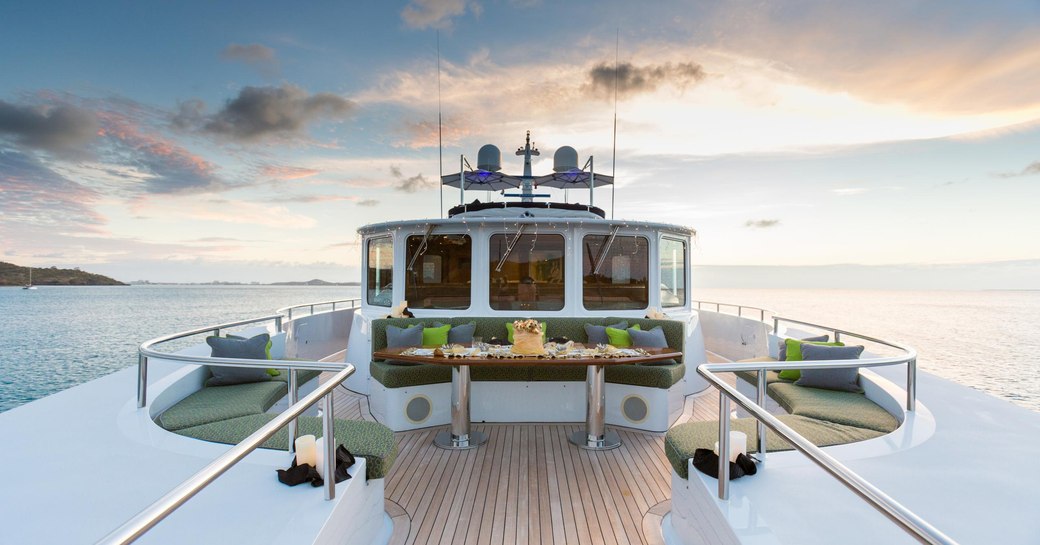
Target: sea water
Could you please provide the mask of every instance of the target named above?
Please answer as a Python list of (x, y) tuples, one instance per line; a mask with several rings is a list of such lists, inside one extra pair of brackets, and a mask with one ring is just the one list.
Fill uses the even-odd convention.
[[(263, 316), (289, 305), (358, 297), (358, 287), (198, 286), (41, 287), (37, 290), (0, 289), (0, 412), (135, 364), (139, 344), (149, 339), (194, 328)], [(910, 345), (917, 349), (920, 368), (1040, 412), (1040, 291), (878, 291), (872, 290), (694, 289), (694, 299), (765, 307), (782, 315)]]

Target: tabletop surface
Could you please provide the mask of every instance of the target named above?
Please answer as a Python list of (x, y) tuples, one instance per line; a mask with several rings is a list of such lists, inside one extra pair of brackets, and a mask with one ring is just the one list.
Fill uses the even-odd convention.
[(545, 356), (499, 357), (459, 357), (407, 355), (401, 353), (417, 347), (400, 347), (398, 348), (384, 348), (373, 353), (373, 357), (379, 359), (389, 359), (409, 362), (445, 365), (536, 366), (578, 366), (634, 364), (659, 362), (664, 360), (680, 358), (683, 354), (671, 348), (654, 348), (632, 347), (644, 351), (645, 355), (625, 357), (579, 357), (557, 358)]

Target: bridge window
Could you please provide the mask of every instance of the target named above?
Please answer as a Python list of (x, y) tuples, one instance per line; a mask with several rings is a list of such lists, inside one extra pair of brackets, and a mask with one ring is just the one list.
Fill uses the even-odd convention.
[(493, 310), (540, 310), (545, 311), (560, 310), (564, 308), (565, 249), (566, 245), (563, 235), (531, 234), (520, 235), (510, 234), (496, 234), (491, 236), (489, 242), (490, 286), (489, 302)]
[(649, 302), (648, 272), (649, 268), (649, 243), (647, 238), (634, 236), (615, 236), (611, 242), (609, 234), (586, 235), (583, 240), (583, 306), (589, 310), (608, 310), (647, 309)]
[(392, 305), (393, 252), (392, 237), (380, 237), (368, 240), (367, 271), (366, 279), (367, 291), (367, 301), (369, 305), (389, 307)]
[(472, 244), (470, 236), (458, 234), (425, 236), (420, 235), (407, 237), (405, 298), (412, 309), (468, 309), (471, 301), (471, 268)]
[(660, 244), (660, 298), (662, 307), (673, 307), (686, 305), (686, 242), (674, 239), (662, 238)]

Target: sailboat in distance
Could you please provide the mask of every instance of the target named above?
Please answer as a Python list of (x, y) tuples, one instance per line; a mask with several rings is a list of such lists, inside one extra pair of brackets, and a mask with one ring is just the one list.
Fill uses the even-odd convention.
[(21, 289), (28, 290), (35, 290), (38, 288), (37, 287), (33, 285), (32, 280), (32, 269), (33, 268), (29, 267), (29, 278), (28, 283)]

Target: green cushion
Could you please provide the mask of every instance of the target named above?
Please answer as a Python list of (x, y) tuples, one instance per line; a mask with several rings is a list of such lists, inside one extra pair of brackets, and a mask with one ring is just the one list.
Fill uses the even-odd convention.
[(422, 344), (425, 346), (441, 346), (448, 343), (448, 333), (451, 328), (450, 324), (445, 324), (439, 327), (425, 327), (422, 334)]
[[(298, 385), (303, 385), (321, 374), (321, 371), (311, 370), (298, 370), (297, 375)], [(273, 380), (288, 383), (289, 374), (287, 369), (280, 369), (280, 374)]]
[[(785, 339), (786, 349), (786, 361), (803, 361), (803, 357), (801, 351), (801, 344), (810, 344), (826, 346), (844, 346), (843, 342), (829, 342), (803, 341), (795, 339)], [(780, 378), (794, 381), (799, 379), (801, 375), (800, 370), (794, 369), (786, 369), (779, 372)]]
[(162, 413), (157, 422), (164, 428), (172, 431), (242, 416), (262, 413), (288, 393), (285, 381), (271, 381), (222, 386), (206, 387), (188, 396)]
[[(753, 385), (757, 385), (757, 371), (737, 371), (735, 374), (740, 378)], [(782, 379), (777, 371), (767, 371), (766, 378), (767, 385), (777, 382), (791, 383), (792, 381), (786, 379)]]
[(667, 389), (681, 380), (685, 374), (685, 365), (680, 363), (661, 365), (638, 365), (634, 364), (608, 365), (605, 369), (605, 380), (609, 383), (622, 384)]
[[(505, 325), (507, 332), (507, 338), (510, 343), (514, 343), (514, 331), (513, 322), (507, 322)], [(546, 341), (548, 328), (546, 321), (540, 321), (540, 325), (542, 332), (542, 342), (545, 343)]]
[[(629, 347), (632, 346), (631, 337), (627, 329), (618, 329), (610, 327), (606, 327), (605, 330), (609, 344), (619, 348)], [(637, 324), (628, 329), (640, 330), (639, 324)]]
[[(671, 428), (666, 434), (664, 444), (665, 454), (677, 475), (685, 479), (689, 478), (687, 467), (687, 460), (693, 457), (694, 451), (699, 448), (712, 449), (718, 438), (719, 421), (701, 421), (682, 424)], [(882, 432), (824, 421), (797, 415), (781, 415), (776, 418), (817, 446), (823, 447), (857, 442), (881, 436)], [(731, 420), (731, 430), (744, 432), (747, 436), (748, 451), (756, 450), (758, 440), (756, 420), (749, 417)], [(775, 433), (767, 432), (766, 436), (768, 452), (792, 450), (792, 446)]]
[[(367, 479), (377, 479), (385, 477), (395, 461), (397, 454), (397, 445), (393, 432), (385, 426), (376, 422), (335, 419), (335, 439), (337, 444), (343, 444), (353, 455), (365, 458), (367, 463), (366, 474)], [(258, 414), (229, 419), (175, 431), (181, 435), (207, 441), (226, 444), (238, 444), (261, 427), (271, 421), (277, 415), (269, 414)], [(321, 418), (304, 416), (298, 419), (300, 435), (312, 434), (319, 438), (322, 434)], [(279, 432), (261, 446), (265, 448), (285, 450), (288, 446), (288, 433), (286, 428), (282, 428)]]
[(777, 383), (769, 386), (769, 392), (774, 399), (791, 414), (888, 433), (895, 430), (900, 424), (895, 417), (861, 393), (847, 392), (798, 386), (790, 383)]
[(447, 365), (427, 364), (399, 365), (382, 361), (373, 361), (370, 366), (371, 377), (388, 388), (397, 388), (430, 384), (451, 383), (451, 366)]

